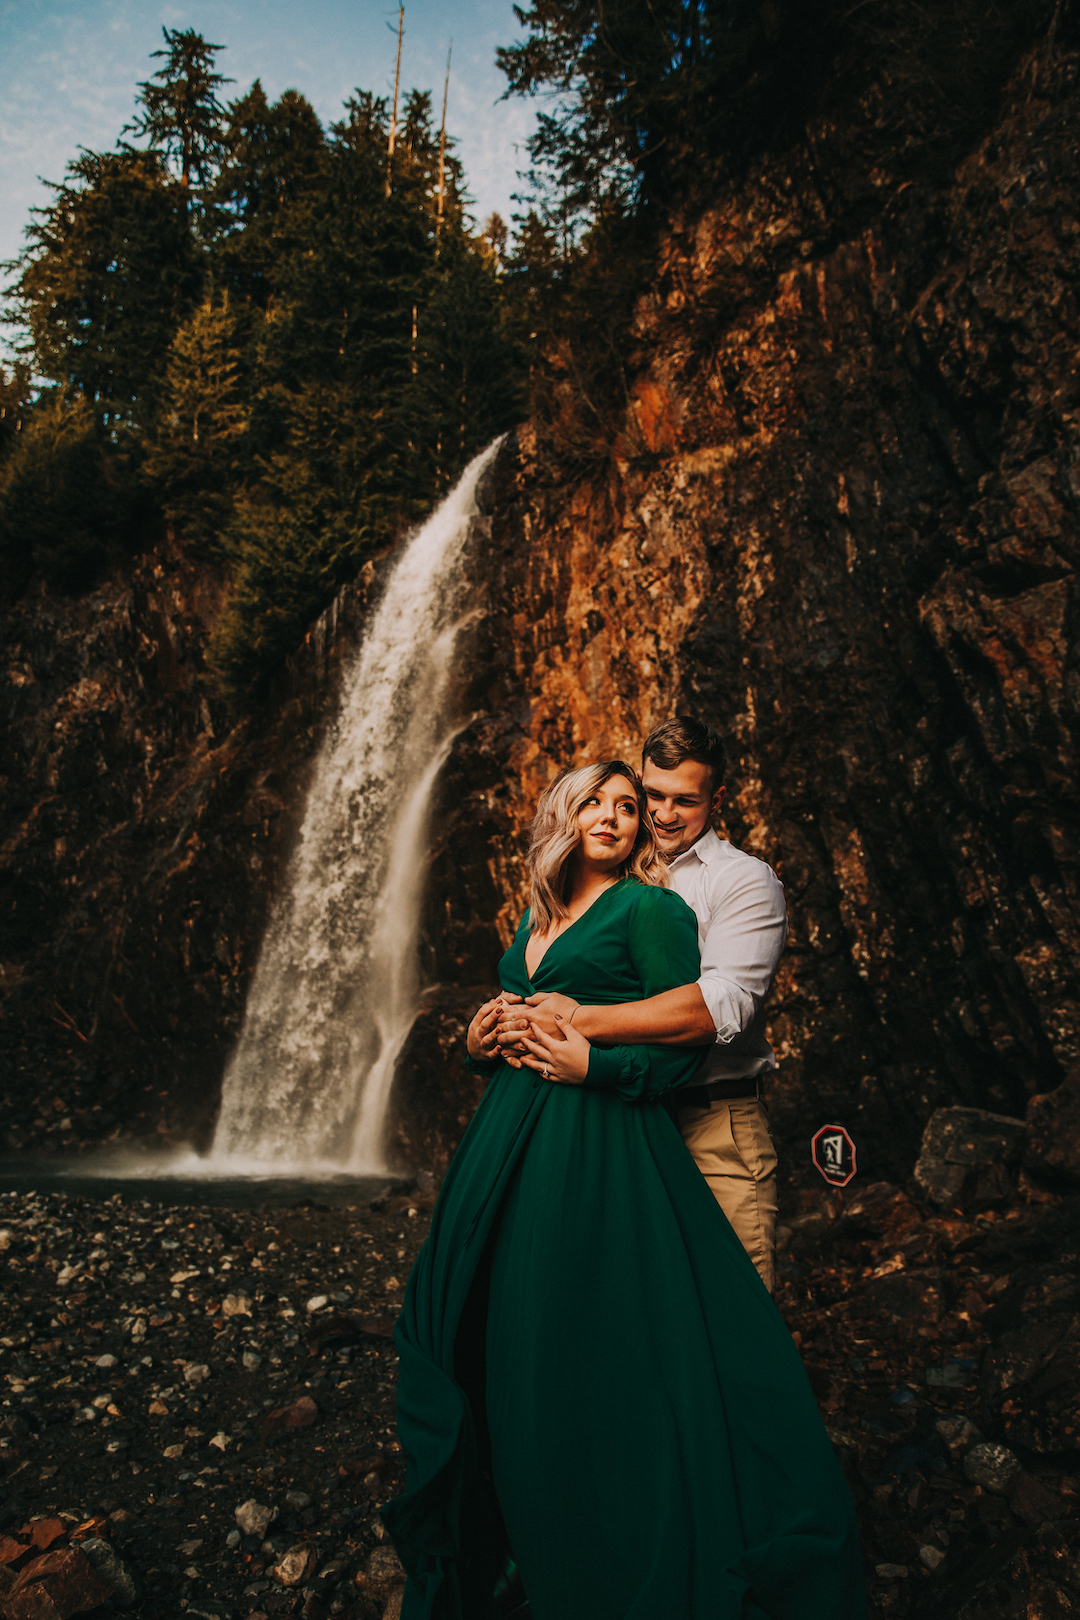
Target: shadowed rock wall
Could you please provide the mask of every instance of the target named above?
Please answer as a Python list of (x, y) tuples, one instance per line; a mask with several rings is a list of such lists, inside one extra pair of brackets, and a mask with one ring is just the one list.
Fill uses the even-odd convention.
[[(637, 751), (645, 732), (676, 710), (698, 709), (730, 737), (732, 764), (724, 833), (777, 866), (788, 893), (793, 933), (771, 1001), (771, 1033), (783, 1063), (769, 1096), (791, 1175), (810, 1176), (804, 1138), (828, 1118), (850, 1126), (870, 1177), (907, 1178), (928, 1116), (944, 1103), (1018, 1114), (1077, 1062), (1075, 549), (1080, 476), (1076, 368), (1079, 235), (1073, 194), (1079, 141), (1072, 58), (1025, 66), (986, 140), (944, 182), (871, 176), (849, 205), (827, 204), (809, 158), (762, 171), (667, 236), (654, 289), (638, 310), (627, 407), (610, 458), (578, 477), (553, 471), (530, 426), (503, 453), (483, 496), (491, 531), (476, 565), (485, 596), (462, 660), (466, 724), (438, 789), (423, 954), (430, 994), (403, 1061), (391, 1132), (402, 1160), (445, 1161), (479, 1092), (460, 1066), (460, 1034), (523, 907), (523, 833), (540, 787), (563, 762)], [(370, 575), (348, 590), (314, 631), (261, 715), (231, 728), (203, 681), (202, 652), (219, 603), (215, 583), (169, 546), (80, 603), (34, 598), (7, 615), (3, 628), (7, 702), (0, 895), (5, 1031), (16, 1057), (0, 1097), (9, 1146), (64, 1145), (127, 1132), (205, 1140), (272, 893), (298, 821), (310, 760), (369, 598)]]
[(1022, 1115), (1030, 1094), (1054, 1087), (1077, 1057), (1075, 554), (1080, 472), (1075, 361), (1080, 240), (1072, 192), (1079, 140), (1070, 62), (1036, 80), (1025, 70), (993, 133), (946, 186), (902, 185), (840, 232), (819, 204), (811, 169), (769, 172), (666, 241), (656, 293), (639, 311), (636, 339), (645, 355), (611, 471), (568, 488), (553, 484), (524, 429), (494, 491), (489, 603), (474, 655), (473, 719), (444, 778), (427, 939), (429, 976), (448, 984), (492, 982), (497, 951), (486, 921), (495, 913), (504, 944), (525, 902), (521, 860), (525, 826), (539, 788), (561, 763), (636, 752), (647, 729), (676, 710), (697, 710), (731, 739), (730, 796), (722, 832), (778, 868), (788, 895), (793, 932), (771, 1000), (771, 1037), (783, 1062), (769, 1100), (794, 1173), (812, 1176), (804, 1137), (826, 1119), (849, 1125), (869, 1176), (909, 1176), (929, 1113), (948, 1102)]

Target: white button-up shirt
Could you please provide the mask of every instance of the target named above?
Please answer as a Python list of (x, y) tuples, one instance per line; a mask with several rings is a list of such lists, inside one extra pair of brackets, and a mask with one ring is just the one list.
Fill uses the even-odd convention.
[(774, 1054), (764, 1035), (763, 1003), (771, 984), (788, 932), (783, 886), (765, 862), (747, 855), (709, 829), (668, 867), (671, 885), (697, 915), (701, 963), (700, 990), (716, 1028), (716, 1044), (695, 1083), (750, 1077), (776, 1066)]

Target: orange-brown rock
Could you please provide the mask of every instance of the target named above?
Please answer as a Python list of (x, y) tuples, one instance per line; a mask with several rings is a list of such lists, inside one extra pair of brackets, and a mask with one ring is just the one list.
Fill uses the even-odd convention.
[(24, 1568), (3, 1604), (4, 1620), (65, 1620), (94, 1609), (111, 1597), (114, 1588), (94, 1568), (85, 1554), (73, 1547), (45, 1553)]
[[(845, 1123), (859, 1145), (860, 1176), (907, 1181), (926, 1119), (941, 1105), (970, 1105), (1022, 1118), (1030, 1096), (1051, 1091), (1080, 1055), (1080, 930), (1077, 913), (1077, 684), (1071, 644), (1080, 470), (1077, 445), (1080, 236), (1070, 186), (1080, 139), (1071, 57), (1024, 69), (988, 131), (945, 179), (907, 183), (848, 214), (823, 208), (808, 167), (776, 161), (668, 234), (653, 295), (640, 304), (633, 344), (644, 370), (630, 381), (625, 456), (569, 479), (550, 465), (531, 427), (521, 431), (494, 480), (486, 608), (468, 699), (476, 718), (459, 739), (443, 780), (427, 937), (429, 978), (441, 985), (487, 985), (524, 904), (523, 834), (539, 788), (562, 763), (636, 752), (648, 729), (675, 711), (695, 710), (718, 724), (732, 745), (724, 833), (777, 868), (786, 887), (792, 931), (771, 1000), (770, 1035), (782, 1063), (767, 1092), (789, 1171), (810, 1175), (806, 1138), (824, 1120)], [(476, 1083), (457, 1068), (442, 1097), (470, 1101)], [(429, 1013), (427, 1049), (441, 1069), (445, 1043)], [(414, 1111), (399, 1140), (424, 1137)]]
[(43, 1553), (53, 1547), (66, 1536), (68, 1527), (63, 1520), (57, 1517), (47, 1516), (33, 1520), (20, 1531), (20, 1535), (27, 1536), (32, 1546)]

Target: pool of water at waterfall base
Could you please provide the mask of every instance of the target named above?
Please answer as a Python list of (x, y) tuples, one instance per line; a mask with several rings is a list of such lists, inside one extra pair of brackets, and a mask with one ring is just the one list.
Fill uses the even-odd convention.
[(210, 1166), (193, 1174), (189, 1157), (180, 1165), (172, 1165), (169, 1160), (111, 1160), (59, 1157), (11, 1158), (0, 1162), (0, 1193), (62, 1194), (101, 1202), (118, 1194), (125, 1203), (143, 1202), (172, 1208), (287, 1209), (303, 1205), (342, 1210), (366, 1205), (401, 1179), (390, 1175), (334, 1173), (216, 1173)]

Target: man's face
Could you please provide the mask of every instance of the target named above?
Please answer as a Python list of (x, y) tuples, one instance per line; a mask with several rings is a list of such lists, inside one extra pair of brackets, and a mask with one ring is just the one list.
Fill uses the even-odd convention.
[(726, 790), (722, 785), (711, 792), (712, 771), (708, 765), (687, 759), (672, 770), (661, 770), (650, 760), (646, 760), (641, 777), (653, 822), (657, 843), (665, 860), (669, 862), (691, 847), (707, 828), (710, 816), (720, 809)]

